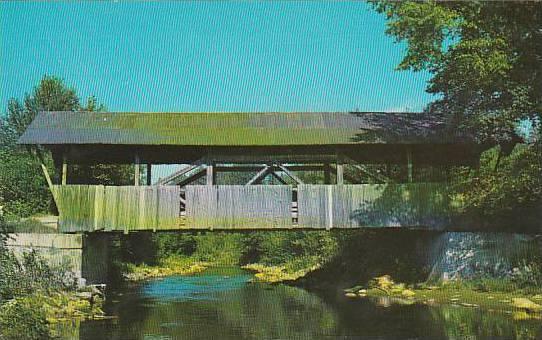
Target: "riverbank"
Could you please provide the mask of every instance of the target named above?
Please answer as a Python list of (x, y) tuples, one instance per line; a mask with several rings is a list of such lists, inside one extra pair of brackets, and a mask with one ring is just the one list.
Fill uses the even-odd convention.
[(514, 319), (519, 320), (531, 319), (542, 320), (542, 288), (536, 287), (525, 290), (493, 291), (477, 288), (468, 282), (444, 282), (438, 285), (427, 285), (423, 284), (411, 285), (406, 285), (402, 283), (395, 283), (388, 275), (372, 279), (367, 286), (357, 286), (344, 290), (345, 296), (352, 298), (367, 298), (387, 307), (392, 304), (410, 305), (414, 304), (433, 305), (448, 305), (469, 308), (477, 308), (489, 311), (503, 312), (507, 314), (511, 314)]
[(125, 280), (130, 281), (138, 281), (147, 279), (177, 275), (191, 275), (202, 271), (212, 265), (212, 263), (200, 261), (187, 257), (170, 256), (160, 260), (156, 265), (139, 264), (139, 265), (128, 263), (123, 264), (122, 269), (122, 275)]
[(267, 266), (263, 264), (255, 263), (242, 266), (242, 268), (250, 271), (254, 273), (255, 281), (269, 283), (280, 283), (292, 281), (296, 280), (305, 276), (309, 272), (317, 269), (319, 267), (314, 267), (297, 270), (291, 270), (286, 266)]
[(68, 322), (77, 322), (87, 320), (101, 320), (107, 318), (103, 310), (104, 296), (102, 292), (93, 287), (86, 287), (81, 291), (73, 291), (43, 292), (38, 291), (31, 294), (14, 298), (3, 302), (0, 306), (0, 330), (1, 338), (10, 339), (21, 339), (23, 334), (33, 334), (27, 336), (30, 338), (37, 336), (47, 338), (56, 336), (57, 330), (57, 325)]

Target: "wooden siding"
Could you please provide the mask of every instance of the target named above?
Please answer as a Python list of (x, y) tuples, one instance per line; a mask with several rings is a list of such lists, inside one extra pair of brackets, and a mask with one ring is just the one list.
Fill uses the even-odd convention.
[(411, 183), (407, 184), (373, 184), (351, 185), (298, 185), (298, 225), (302, 228), (327, 228), (390, 227), (409, 227), (441, 230), (451, 225), (450, 203), (446, 191), (446, 187), (441, 183)]
[(64, 232), (78, 232), (102, 230), (107, 231), (154, 230), (178, 229), (180, 202), (180, 188), (175, 186), (111, 186), (89, 185), (67, 185), (65, 186), (54, 186), (53, 190), (59, 210), (59, 231)]
[[(293, 203), (293, 187), (286, 185), (202, 185), (186, 186), (185, 219), (180, 218), (180, 186), (102, 186), (80, 185), (53, 186), (53, 191), (60, 211), (59, 230), (65, 232), (118, 231), (185, 229), (271, 229), (292, 228), (315, 229), (376, 227), (399, 227), (441, 230), (453, 227), (450, 203), (445, 184), (440, 183), (410, 183), (402, 184), (320, 185), (299, 185), (297, 189), (297, 201)], [(294, 204), (298, 208), (294, 215)], [(293, 217), (297, 217), (296, 224)]]
[(259, 229), (292, 228), (292, 223), (291, 205), (292, 201), (292, 187), (279, 185), (254, 185), (250, 186), (234, 185), (218, 185), (214, 186), (186, 186), (186, 227), (192, 229)]

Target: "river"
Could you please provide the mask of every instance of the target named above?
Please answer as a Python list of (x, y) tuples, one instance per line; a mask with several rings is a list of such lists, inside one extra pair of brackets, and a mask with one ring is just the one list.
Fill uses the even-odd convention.
[(191, 276), (177, 276), (147, 281), (125, 287), (109, 293), (106, 312), (116, 318), (107, 320), (81, 322), (64, 338), (97, 339), (338, 339), (368, 338), (389, 339), (417, 338), (440, 339), (469, 337), (474, 339), (491, 337), (510, 338), (542, 338), (542, 326), (539, 320), (516, 320), (510, 315), (463, 307), (412, 305), (389, 305), (385, 302), (376, 302), (366, 299), (349, 299), (339, 291), (325, 295), (313, 293), (300, 288), (283, 285), (273, 285), (251, 282), (252, 275), (238, 268), (211, 268), (202, 273)]

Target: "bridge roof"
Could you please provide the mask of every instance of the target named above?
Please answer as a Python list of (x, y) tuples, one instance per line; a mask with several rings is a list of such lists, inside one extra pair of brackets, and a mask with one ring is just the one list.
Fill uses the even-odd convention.
[(444, 119), (423, 113), (346, 112), (250, 113), (151, 113), (121, 112), (40, 112), (19, 140), (19, 144), (66, 145), (72, 144), (131, 145), (207, 146), (291, 146), (373, 144), (467, 144), (475, 141), (455, 132), (450, 134)]

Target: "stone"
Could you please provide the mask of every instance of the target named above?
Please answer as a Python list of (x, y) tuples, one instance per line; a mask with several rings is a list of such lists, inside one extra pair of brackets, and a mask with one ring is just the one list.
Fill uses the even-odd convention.
[(542, 305), (536, 303), (526, 298), (513, 298), (512, 300), (512, 304), (515, 308), (522, 309), (535, 312), (542, 311)]
[(345, 293), (352, 293), (357, 291), (363, 288), (363, 286), (358, 286), (360, 285), (352, 287), (351, 288), (345, 289), (344, 290)]

